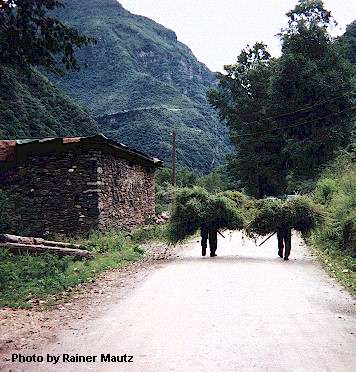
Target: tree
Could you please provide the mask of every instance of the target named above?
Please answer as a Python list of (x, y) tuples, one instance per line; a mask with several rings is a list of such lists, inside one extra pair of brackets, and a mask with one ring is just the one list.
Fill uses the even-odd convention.
[(328, 30), (335, 22), (321, 0), (300, 0), (295, 8), (286, 14), (289, 18), (288, 26), (280, 35), (282, 42), (282, 55), (279, 60), (271, 80), (270, 94), (272, 109), (276, 122), (283, 132), (286, 143), (285, 150), (288, 160), (287, 165), (292, 179), (312, 179), (318, 172), (320, 167), (330, 159), (338, 148), (346, 146), (350, 140), (352, 127), (352, 67), (345, 58), (339, 43), (333, 41)]
[(346, 31), (344, 35), (344, 38), (347, 44), (348, 52), (348, 57), (351, 62), (351, 63), (356, 64), (356, 20), (347, 26)]
[(313, 179), (319, 171), (320, 167), (333, 157), (337, 150), (350, 144), (353, 125), (353, 67), (347, 60), (341, 43), (333, 40), (328, 31), (335, 22), (329, 11), (325, 9), (322, 0), (300, 0), (295, 8), (286, 14), (289, 18), (288, 27), (280, 33), (282, 44), (282, 56), (277, 60), (271, 59), (264, 44), (258, 42), (254, 47), (242, 51), (235, 65), (225, 67), (226, 74), (219, 74), (219, 89), (209, 93), (210, 103), (217, 109), (221, 119), (226, 121), (230, 130), (230, 136), (235, 147), (235, 153), (230, 162), (231, 168), (246, 191), (257, 197), (268, 195), (277, 195), (286, 191), (286, 184), (295, 185), (306, 179)]
[(20, 65), (22, 67), (29, 66), (42, 66), (49, 71), (59, 75), (63, 75), (65, 70), (79, 70), (80, 66), (74, 56), (74, 50), (90, 43), (96, 42), (93, 38), (87, 37), (79, 34), (78, 31), (65, 25), (55, 18), (49, 15), (48, 12), (64, 6), (62, 0), (0, 0), (0, 62), (4, 63)]
[(218, 90), (213, 90), (208, 93), (209, 101), (217, 110), (221, 120), (226, 121), (230, 131), (230, 136), (235, 148), (235, 152), (230, 161), (230, 166), (242, 188), (252, 195), (260, 198), (267, 195), (277, 195), (284, 192), (286, 186), (285, 181), (286, 172), (283, 151), (284, 141), (280, 132), (275, 130), (275, 123), (267, 117), (271, 115), (269, 91), (269, 82), (274, 71), (276, 62), (270, 55), (264, 43), (256, 43), (253, 47), (243, 50), (239, 56), (236, 64), (225, 66), (226, 74), (219, 74), (219, 85)]

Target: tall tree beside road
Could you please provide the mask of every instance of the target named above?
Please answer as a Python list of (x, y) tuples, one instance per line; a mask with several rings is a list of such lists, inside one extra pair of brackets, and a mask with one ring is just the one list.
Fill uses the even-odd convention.
[(256, 197), (276, 195), (286, 191), (286, 184), (291, 190), (297, 181), (312, 179), (317, 175), (320, 167), (333, 157), (338, 149), (347, 146), (350, 142), (353, 123), (353, 85), (354, 69), (346, 58), (345, 50), (340, 43), (333, 40), (328, 31), (334, 22), (330, 12), (326, 10), (321, 0), (300, 0), (295, 8), (286, 14), (289, 18), (288, 27), (281, 32), (282, 54), (279, 59), (271, 59), (263, 43), (257, 43), (254, 47), (242, 51), (235, 65), (225, 67), (225, 74), (219, 74), (219, 89), (209, 92), (210, 103), (217, 109), (221, 119), (228, 123), (231, 138), (236, 150), (230, 162), (232, 170), (246, 191)]
[(230, 161), (230, 166), (235, 178), (239, 180), (242, 187), (249, 193), (257, 197), (262, 197), (266, 195), (275, 195), (283, 192), (285, 188), (285, 171), (283, 151), (284, 141), (280, 132), (276, 130), (274, 120), (267, 119), (271, 114), (269, 88), (269, 82), (276, 67), (276, 61), (272, 59), (264, 43), (256, 43), (253, 47), (243, 50), (239, 56), (236, 64), (225, 66), (226, 74), (219, 74), (220, 81), (218, 90), (209, 91), (209, 101), (217, 110), (221, 119), (226, 121), (230, 130), (230, 136), (235, 148), (235, 152)]
[(350, 61), (354, 64), (356, 64), (356, 20), (349, 24), (346, 29), (346, 32), (343, 37), (347, 44), (348, 52), (348, 57)]
[(32, 66), (41, 66), (53, 73), (63, 75), (65, 70), (79, 70), (80, 66), (74, 56), (75, 48), (79, 48), (95, 41), (93, 39), (79, 34), (77, 30), (67, 26), (55, 18), (48, 15), (48, 12), (64, 6), (61, 0), (0, 0), (0, 63), (14, 64), (21, 67)]
[(336, 150), (347, 145), (350, 140), (352, 125), (352, 94), (353, 87), (352, 82), (353, 72), (351, 64), (346, 60), (344, 52), (338, 43), (333, 41), (328, 31), (335, 22), (330, 12), (326, 10), (322, 1), (318, 0), (300, 0), (294, 9), (287, 13), (289, 19), (288, 26), (280, 35), (282, 42), (282, 54), (272, 77), (270, 94), (273, 114), (279, 116), (276, 121), (283, 130), (286, 142), (285, 151), (288, 156), (288, 161), (287, 165), (292, 179), (311, 179), (319, 172), (319, 167), (332, 158)]

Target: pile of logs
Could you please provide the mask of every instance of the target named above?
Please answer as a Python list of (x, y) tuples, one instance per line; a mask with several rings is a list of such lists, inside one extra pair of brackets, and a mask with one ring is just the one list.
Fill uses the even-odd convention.
[(48, 253), (55, 254), (61, 256), (70, 256), (78, 258), (92, 258), (93, 256), (89, 251), (81, 249), (81, 245), (53, 241), (49, 241), (41, 238), (25, 237), (13, 235), (5, 234), (0, 234), (0, 248), (4, 248), (14, 253), (24, 252), (35, 253)]

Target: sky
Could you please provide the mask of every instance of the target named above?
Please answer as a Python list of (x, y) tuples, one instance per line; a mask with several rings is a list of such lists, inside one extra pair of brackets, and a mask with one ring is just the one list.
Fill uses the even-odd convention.
[[(279, 39), (275, 35), (279, 33), (281, 28), (287, 25), (285, 13), (296, 6), (297, 0), (119, 0), (124, 7), (132, 13), (146, 16), (176, 32), (178, 40), (188, 45), (198, 59), (205, 64), (213, 71), (222, 71), (224, 65), (234, 63), (238, 54), (247, 44), (252, 45), (257, 41), (262, 41), (267, 44), (272, 55), (276, 57), (280, 55), (280, 46)], [(349, 23), (356, 19), (356, 0), (324, 0), (327, 9), (331, 11), (338, 24), (332, 32), (334, 36), (342, 34)]]

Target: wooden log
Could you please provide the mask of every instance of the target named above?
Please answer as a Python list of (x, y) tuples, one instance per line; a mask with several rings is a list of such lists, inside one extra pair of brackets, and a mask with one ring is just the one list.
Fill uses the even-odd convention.
[(0, 234), (0, 242), (3, 243), (10, 243), (36, 245), (44, 245), (58, 247), (70, 248), (79, 249), (81, 248), (81, 246), (77, 244), (67, 243), (62, 242), (50, 241), (40, 238), (28, 237), (19, 236), (7, 234)]
[(81, 249), (81, 245), (71, 243), (52, 241), (44, 240), (40, 238), (35, 238), (35, 244), (42, 244), (48, 246), (61, 247), (66, 248)]
[(29, 244), (13, 243), (8, 242), (4, 243), (0, 243), (0, 247), (7, 249), (13, 252), (27, 252), (42, 253), (46, 253), (55, 254), (61, 256), (69, 256), (81, 258), (91, 258), (94, 256), (89, 251), (85, 250), (76, 249), (51, 246), (41, 245), (33, 245)]

